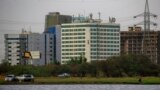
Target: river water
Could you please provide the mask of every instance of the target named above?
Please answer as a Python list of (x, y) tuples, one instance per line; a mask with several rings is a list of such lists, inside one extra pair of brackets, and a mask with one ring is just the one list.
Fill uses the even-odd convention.
[(117, 85), (119, 84), (115, 85), (113, 84), (109, 85), (107, 84), (101, 85), (84, 85), (78, 84), (80, 85), (0, 85), (0, 90), (160, 90), (160, 85)]

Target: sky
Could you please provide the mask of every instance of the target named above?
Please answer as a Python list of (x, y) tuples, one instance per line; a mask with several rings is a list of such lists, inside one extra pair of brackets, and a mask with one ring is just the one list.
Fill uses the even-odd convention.
[[(45, 15), (46, 15), (50, 12), (60, 12), (61, 14), (78, 16), (79, 14), (84, 16), (88, 16), (91, 13), (93, 13), (93, 18), (98, 18), (98, 12), (102, 13), (101, 14), (101, 19), (105, 22), (107, 22), (109, 17), (115, 17), (117, 23), (120, 23), (122, 31), (127, 29), (128, 26), (131, 26), (141, 21), (143, 21), (143, 17), (135, 19), (132, 17), (134, 16), (144, 12), (144, 10), (145, 0), (0, 0), (0, 60), (4, 58), (4, 34), (19, 33), (21, 32), (22, 28), (24, 28), (33, 32), (37, 32), (41, 33), (44, 31)], [(150, 12), (151, 12), (159, 16), (160, 16), (160, 0), (149, 0)], [(160, 22), (160, 17), (156, 19), (150, 19), (158, 24), (159, 24), (157, 27), (151, 27), (156, 30), (160, 30)]]

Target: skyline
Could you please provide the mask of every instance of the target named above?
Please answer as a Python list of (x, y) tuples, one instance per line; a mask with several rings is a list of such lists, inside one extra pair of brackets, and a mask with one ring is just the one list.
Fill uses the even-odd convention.
[[(108, 20), (109, 16), (114, 17), (117, 19), (117, 23), (121, 23), (121, 30), (127, 30), (127, 26), (133, 25), (143, 20), (143, 18), (133, 19), (133, 16), (144, 12), (144, 8), (145, 2), (147, 0), (46, 0), (18, 0), (1, 0), (0, 3), (0, 32), (1, 30), (0, 39), (0, 49), (1, 51), (0, 56), (0, 60), (4, 58), (4, 42), (3, 35), (6, 33), (20, 33), (21, 29), (24, 28), (28, 30), (31, 29), (32, 32), (37, 32), (42, 33), (44, 30), (45, 15), (46, 15), (50, 12), (60, 12), (61, 14), (78, 16), (78, 14), (79, 14), (83, 15), (88, 17), (89, 13), (93, 13), (93, 18), (98, 18), (98, 12), (101, 12), (101, 16), (102, 20)], [(160, 15), (160, 11), (159, 6), (160, 1), (158, 0), (149, 0), (149, 2), (150, 12), (155, 14), (159, 16)], [(160, 30), (160, 20), (158, 16), (158, 20), (150, 19), (153, 21), (157, 22), (158, 25), (157, 30)]]

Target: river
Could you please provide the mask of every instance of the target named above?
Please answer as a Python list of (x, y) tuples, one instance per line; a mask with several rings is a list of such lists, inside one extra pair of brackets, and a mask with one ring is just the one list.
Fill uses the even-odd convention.
[(0, 90), (160, 90), (160, 85), (124, 85), (112, 84), (96, 85), (84, 85), (78, 84), (80, 85), (0, 85)]

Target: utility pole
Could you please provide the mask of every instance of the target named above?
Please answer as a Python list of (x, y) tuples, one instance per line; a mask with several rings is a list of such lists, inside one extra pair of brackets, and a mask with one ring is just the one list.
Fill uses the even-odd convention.
[(156, 25), (158, 24), (151, 21), (150, 20), (151, 16), (152, 17), (156, 18), (157, 16), (157, 15), (150, 13), (149, 7), (148, 0), (146, 0), (144, 13), (142, 13), (138, 15), (134, 16), (134, 18), (140, 17), (144, 17), (144, 21), (143, 21), (139, 23), (134, 25), (144, 25), (144, 30), (142, 34), (143, 35), (142, 38), (142, 44), (140, 45), (142, 45), (141, 49), (141, 53), (144, 55), (148, 55), (148, 51), (150, 53), (152, 53), (151, 50), (152, 52), (150, 45), (151, 45), (150, 42), (150, 34), (149, 36), (150, 32), (150, 25), (158, 26)]

